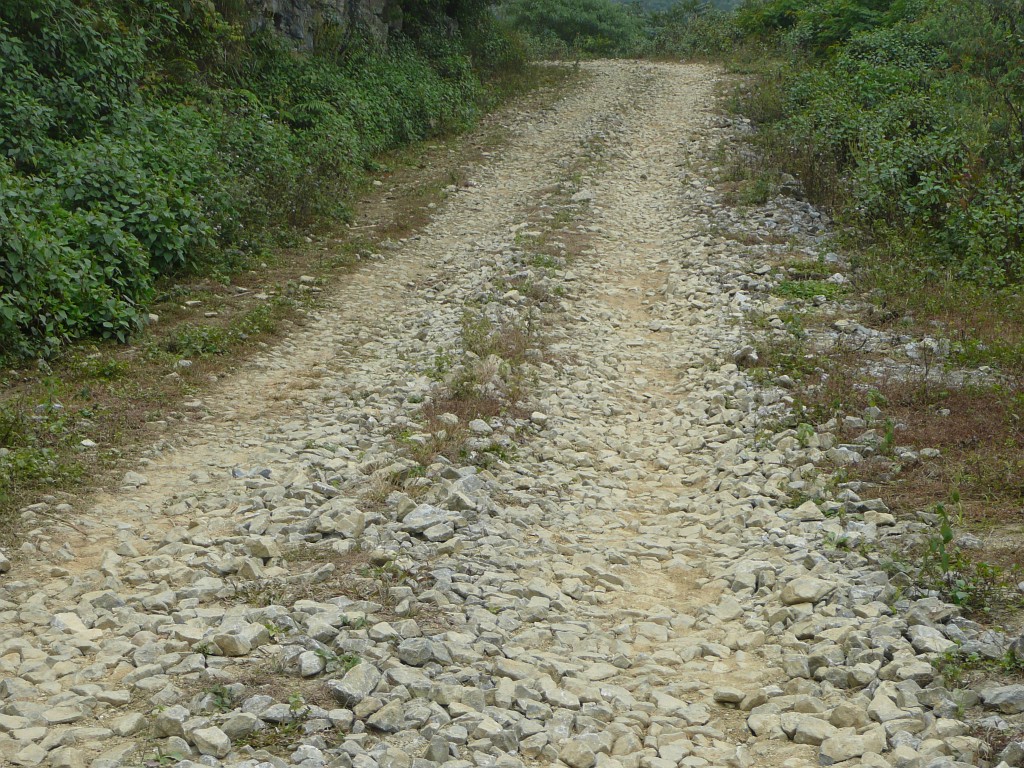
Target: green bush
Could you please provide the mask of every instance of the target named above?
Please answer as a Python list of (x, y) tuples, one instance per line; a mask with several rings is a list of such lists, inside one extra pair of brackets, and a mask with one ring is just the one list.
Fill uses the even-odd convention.
[[(156, 276), (192, 272), (229, 274), (262, 248), (341, 215), (376, 154), (409, 142), (466, 126), (476, 118), (485, 95), (472, 60), (493, 57), (493, 67), (523, 66), (522, 48), (478, 1), (402, 3), (408, 40), (396, 35), (385, 47), (326, 24), (318, 31), (316, 54), (298, 54), (277, 35), (242, 36), (245, 8), (238, 2), (182, 3), (171, 0), (7, 0), (0, 9), (0, 242), (6, 259), (0, 266), (0, 355), (49, 354), (65, 341), (90, 334), (123, 339), (139, 324)], [(452, 30), (445, 17), (453, 13), (467, 30), (467, 38)]]
[(717, 56), (732, 50), (741, 39), (741, 32), (735, 21), (735, 15), (719, 9), (698, 0), (680, 0), (666, 9), (652, 14), (650, 22), (653, 52), (658, 55), (685, 58)]
[(737, 23), (746, 35), (772, 41), (819, 56), (825, 55), (836, 46), (840, 46), (855, 36), (880, 26), (885, 26), (915, 13), (918, 7), (925, 7), (921, 0), (747, 0), (737, 11)]
[(899, 260), (917, 279), (965, 281), (994, 288), (1024, 282), (1024, 13), (1023, 0), (943, 0), (933, 3), (875, 0), (770, 0), (746, 3), (737, 16), (737, 24), (749, 35), (777, 43), (787, 59), (775, 86), (780, 96), (770, 111), (762, 111), (762, 142), (767, 155), (800, 175), (813, 199), (836, 209), (882, 258)]
[(0, 339), (4, 349), (20, 354), (53, 351), (62, 342), (87, 333), (123, 340), (141, 323), (143, 306), (152, 296), (152, 278), (147, 253), (137, 238), (104, 213), (93, 211), (68, 212), (54, 199), (52, 188), (19, 178), (0, 166), (0, 250), (5, 256), (0, 262)]
[(502, 6), (501, 12), (515, 28), (522, 30), (533, 38), (535, 49), (554, 54), (564, 52), (571, 55), (607, 56), (628, 56), (637, 55), (647, 48), (642, 16), (611, 0), (510, 0)]

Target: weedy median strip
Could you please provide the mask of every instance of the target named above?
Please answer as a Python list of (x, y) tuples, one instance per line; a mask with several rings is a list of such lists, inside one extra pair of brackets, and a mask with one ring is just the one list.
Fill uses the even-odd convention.
[[(458, 345), (454, 348), (438, 349), (425, 373), (436, 382), (433, 393), (420, 409), (423, 432), (417, 435), (396, 435), (406, 454), (424, 468), (441, 458), (454, 462), (470, 462), (486, 467), (492, 462), (512, 459), (515, 443), (503, 434), (492, 440), (474, 433), (474, 422), (498, 419), (524, 420), (527, 415), (525, 408), (533, 382), (533, 365), (551, 362), (543, 329), (546, 314), (557, 310), (564, 288), (557, 278), (557, 272), (569, 266), (589, 242), (577, 225), (589, 202), (583, 197), (576, 197), (585, 174), (600, 172), (608, 141), (597, 135), (592, 140), (582, 142), (562, 172), (562, 180), (547, 190), (543, 202), (527, 212), (514, 240), (514, 255), (493, 280), (492, 295), (464, 307), (459, 318)], [(402, 481), (400, 489), (415, 494), (417, 478)], [(395, 485), (371, 490), (371, 497), (382, 497)]]

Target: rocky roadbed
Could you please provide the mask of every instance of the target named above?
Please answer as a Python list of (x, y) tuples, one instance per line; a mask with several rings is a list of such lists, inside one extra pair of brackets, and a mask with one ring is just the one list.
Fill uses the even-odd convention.
[[(990, 685), (973, 692), (946, 689), (934, 663), (955, 644), (982, 654), (1002, 654), (1009, 640), (965, 619), (932, 595), (911, 600), (871, 557), (825, 546), (839, 536), (875, 543), (922, 531), (922, 522), (897, 520), (880, 502), (830, 490), (827, 472), (848, 450), (828, 432), (770, 431), (789, 406), (786, 390), (755, 385), (737, 362), (749, 355), (748, 312), (771, 305), (769, 272), (757, 251), (717, 232), (738, 222), (710, 184), (715, 147), (734, 127), (715, 112), (716, 73), (701, 66), (598, 61), (584, 86), (541, 114), (510, 114), (517, 135), (506, 150), (453, 195), (425, 231), (354, 274), (304, 330), (245, 367), (203, 404), (206, 415), (175, 446), (161, 446), (119, 489), (80, 511), (46, 500), (25, 511), (38, 524), (0, 578), (0, 764), (57, 768), (179, 765), (393, 768), (552, 765), (642, 768), (846, 765), (917, 767), (1023, 763), (1020, 745), (990, 756), (972, 724), (1011, 729), (1024, 712), (1024, 685)], [(427, 410), (466, 372), (494, 397), (511, 387), (510, 367), (498, 354), (476, 360), (462, 348), (471, 322), (516, 330), (530, 342), (521, 371), (530, 385), (528, 409), (473, 421)], [(804, 203), (780, 198), (752, 227), (781, 228), (813, 247), (828, 221)], [(460, 430), (466, 435), (460, 461), (412, 458)], [(75, 527), (51, 524), (63, 514)]]

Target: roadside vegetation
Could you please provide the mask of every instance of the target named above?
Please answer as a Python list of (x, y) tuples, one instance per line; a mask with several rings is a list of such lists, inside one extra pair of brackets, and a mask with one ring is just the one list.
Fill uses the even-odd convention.
[(545, 99), (568, 73), (530, 64), (518, 38), (477, 3), (431, 4), (403, 8), (402, 31), (383, 42), (355, 29), (321, 25), (311, 51), (300, 51), (273, 32), (248, 33), (240, 2), (13, 0), (0, 10), (0, 382), (0, 539), (16, 535), (19, 506), (44, 496), (51, 505), (117, 471), (141, 435), (149, 443), (203, 412), (200, 397), (207, 386), (243, 358), (301, 322), (327, 280), (380, 253), (387, 241), (413, 233), (474, 162), (505, 139), (500, 127), (481, 127), (465, 142), (455, 138), (503, 101), (535, 89)]
[(268, 32), (244, 35), (244, 5), (226, 0), (217, 4), (104, 0), (86, 4), (68, 0), (10, 0), (0, 14), (0, 248), (0, 356), (52, 355), (62, 344), (85, 335), (123, 340), (143, 326), (160, 278), (193, 274), (223, 276), (238, 272), (263, 250), (346, 216), (364, 173), (374, 167), (376, 155), (400, 145), (468, 127), (487, 104), (488, 94), (480, 79), (488, 73), (471, 65), (473, 57), (505, 72), (526, 66), (513, 40), (494, 24), (482, 5), (462, 9), (462, 35), (444, 31), (445, 9), (423, 10), (404, 19), (406, 34), (383, 43), (325, 23), (319, 30), (312, 54), (298, 55), (282, 36)]
[[(840, 469), (840, 480), (874, 489), (896, 513), (919, 517), (931, 532), (897, 555), (896, 567), (924, 589), (936, 591), (974, 617), (1019, 625), (1024, 577), (1024, 263), (1024, 5), (1018, 0), (842, 0), (749, 0), (731, 14), (698, 13), (674, 32), (684, 42), (709, 22), (727, 42), (718, 58), (741, 77), (727, 104), (735, 114), (751, 119), (753, 128), (743, 154), (726, 161), (730, 197), (736, 205), (759, 205), (780, 194), (798, 194), (833, 215), (836, 237), (826, 247), (847, 255), (846, 283), (829, 283), (833, 264), (794, 259), (783, 265), (790, 275), (774, 291), (786, 305), (773, 321), (788, 334), (759, 350), (762, 375), (774, 382), (785, 376), (796, 401), (795, 423), (834, 424), (842, 440), (859, 442), (868, 428), (878, 439), (867, 460)], [(913, 359), (896, 366), (865, 350), (855, 335), (842, 338), (824, 354), (818, 344), (832, 332), (833, 316), (819, 305), (844, 301), (853, 317), (914, 347)]]

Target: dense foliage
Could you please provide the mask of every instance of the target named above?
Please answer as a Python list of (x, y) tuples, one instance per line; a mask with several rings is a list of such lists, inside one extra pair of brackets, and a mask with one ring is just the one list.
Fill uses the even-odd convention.
[(623, 56), (636, 55), (644, 45), (645, 39), (642, 11), (608, 0), (509, 0), (502, 7), (501, 12), (516, 29), (525, 33), (531, 42), (534, 55), (543, 57), (596, 56)]
[(658, 56), (690, 58), (697, 57), (718, 57), (732, 50), (739, 44), (742, 34), (735, 21), (735, 15), (718, 4), (711, 4), (697, 0), (679, 0), (664, 10), (652, 13), (650, 17), (648, 46), (651, 53)]
[(499, 14), (524, 36), (534, 57), (544, 58), (631, 57), (659, 56), (672, 57), (715, 56), (732, 49), (742, 36), (729, 9), (734, 4), (733, 0), (631, 0), (627, 3), (616, 0), (505, 0), (499, 7)]
[[(616, 0), (625, 5), (637, 5), (646, 13), (659, 13), (675, 9), (679, 5), (691, 5), (690, 0)], [(741, 0), (708, 0), (698, 3), (711, 11), (730, 11), (736, 9), (739, 5)]]
[(787, 54), (783, 66), (763, 83), (752, 104), (762, 122), (765, 147), (779, 162), (800, 173), (815, 198), (832, 205), (869, 238), (871, 249), (887, 269), (918, 281), (957, 281), (997, 289), (1024, 282), (1024, 0), (767, 0), (744, 4), (735, 21), (746, 35)]
[[(243, 38), (239, 3), (196, 3), (183, 0), (4, 0), (0, 16), (0, 355), (47, 354), (65, 341), (88, 333), (122, 339), (140, 325), (156, 278), (185, 271), (230, 272), (262, 245), (329, 217), (342, 215), (353, 184), (382, 150), (467, 124), (478, 112), (482, 90), (470, 58), (474, 54), (503, 66), (516, 63), (517, 51), (496, 29), (480, 3), (409, 3), (405, 37), (374, 45), (340, 28), (322, 28), (314, 55), (299, 55), (275, 34)], [(444, 14), (458, 12), (465, 36), (452, 32)]]
[(481, 0), (407, 0), (397, 5), (405, 32), (384, 46), (327, 24), (319, 31), (315, 54), (299, 55), (274, 34), (243, 36), (245, 4), (237, 0), (5, 0), (0, 12), (0, 356), (49, 353), (66, 340), (87, 334), (123, 339), (140, 325), (157, 278), (187, 271), (229, 273), (270, 242), (344, 213), (353, 188), (381, 150), (467, 124), (480, 108), (480, 67), (509, 68), (522, 63), (521, 46), (497, 25), (513, 26), (540, 56), (714, 56), (738, 48), (781, 63), (763, 78), (746, 108), (760, 121), (764, 153), (776, 164), (799, 174), (812, 197), (839, 212), (885, 268), (920, 281), (952, 280), (1001, 289), (1024, 281), (1024, 0), (747, 0), (733, 13), (718, 3), (684, 0), (656, 13), (610, 0), (506, 0), (494, 16)]

